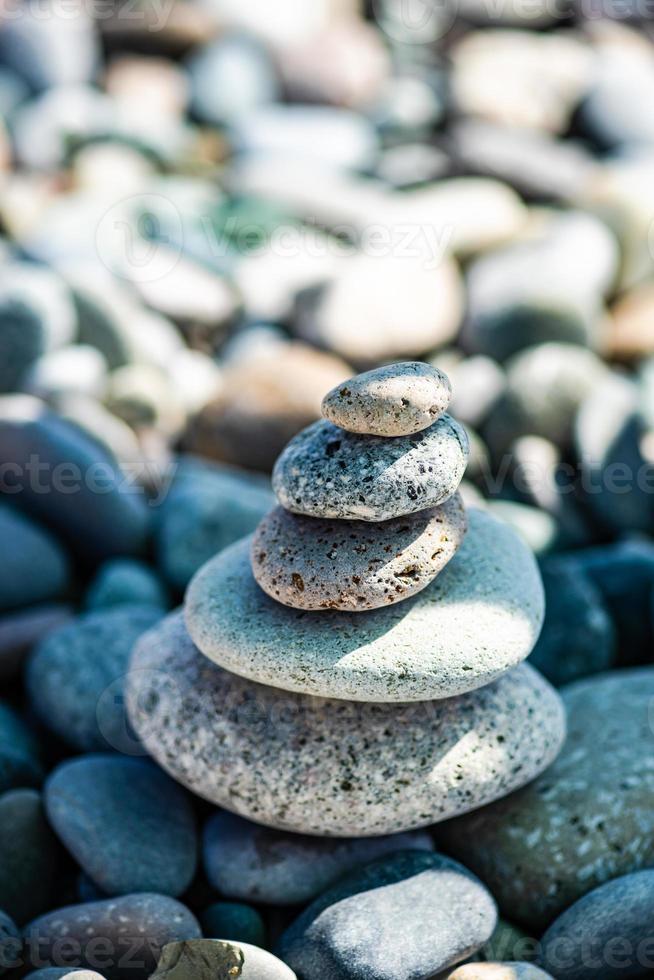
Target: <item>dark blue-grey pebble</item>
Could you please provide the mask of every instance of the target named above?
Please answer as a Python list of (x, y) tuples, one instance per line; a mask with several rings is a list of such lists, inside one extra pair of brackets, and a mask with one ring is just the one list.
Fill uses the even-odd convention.
[(41, 762), (38, 741), (31, 730), (13, 708), (4, 702), (0, 702), (0, 794), (13, 788), (38, 786), (42, 781), (44, 774)]
[(40, 793), (32, 788), (10, 790), (0, 797), (0, 901), (0, 905), (15, 921), (21, 925), (50, 908), (53, 901), (59, 865), (59, 858), (63, 851), (46, 818)]
[(116, 555), (132, 555), (142, 552), (147, 542), (150, 526), (150, 513), (142, 490), (125, 478), (114, 459), (93, 439), (76, 426), (59, 417), (36, 398), (24, 395), (11, 395), (0, 398), (0, 443), (3, 457), (12, 461), (16, 468), (4, 478), (12, 494), (12, 502), (56, 531), (71, 549), (86, 559), (96, 561)]
[(480, 881), (458, 863), (441, 855), (418, 851), (399, 852), (368, 865), (344, 879), (313, 902), (281, 937), (277, 953), (304, 980), (418, 980), (430, 977), (471, 955), (491, 937), (497, 920), (495, 902)]
[(4, 911), (0, 911), (0, 975), (5, 973), (14, 967), (20, 965), (20, 960), (22, 948), (22, 944), (19, 930), (9, 915), (7, 915)]
[(108, 896), (150, 891), (177, 897), (190, 885), (196, 868), (198, 844), (194, 811), (187, 793), (149, 760), (113, 755), (92, 755), (61, 763), (49, 777), (44, 790), (45, 805), (50, 822), (64, 844), (93, 882)]
[(46, 637), (35, 649), (28, 663), (26, 682), (31, 705), (45, 726), (52, 730), (68, 744), (81, 751), (104, 751), (108, 749), (134, 754), (143, 754), (127, 720), (123, 699), (123, 688), (131, 651), (137, 639), (158, 621), (162, 614), (161, 609), (150, 606), (126, 606), (79, 616), (72, 622)]
[(143, 562), (136, 559), (115, 558), (105, 562), (98, 570), (85, 596), (85, 606), (90, 612), (128, 604), (137, 604), (159, 606), (165, 610), (168, 606), (168, 598), (166, 589), (154, 570)]
[(66, 590), (69, 578), (69, 564), (64, 550), (51, 534), (29, 518), (5, 503), (0, 503), (0, 539), (2, 543), (2, 560), (0, 564), (0, 610), (12, 609), (26, 606), (59, 596)]
[(58, 908), (32, 921), (24, 931), (28, 963), (40, 968), (45, 965), (75, 967), (96, 970), (109, 980), (146, 980), (154, 970), (163, 947), (170, 942), (201, 938), (201, 930), (196, 918), (183, 904), (170, 897), (151, 893), (142, 893)]
[(615, 628), (598, 589), (573, 559), (545, 558), (540, 565), (546, 596), (546, 610), (543, 628), (529, 661), (535, 667), (555, 686), (561, 686), (582, 677), (608, 669), (613, 666), (617, 653), (617, 641)]
[(251, 944), (263, 948), (266, 944), (266, 929), (264, 921), (259, 912), (251, 906), (244, 903), (228, 902), (216, 902), (206, 908), (199, 916), (205, 937), (210, 938), (216, 938)]
[(591, 891), (560, 915), (541, 938), (541, 965), (559, 980), (619, 980), (650, 975), (654, 970), (654, 870), (644, 870), (615, 879)]
[(5, 294), (0, 301), (0, 392), (9, 392), (17, 390), (31, 365), (44, 352), (46, 341), (46, 334), (43, 322), (37, 311), (29, 306), (20, 298)]

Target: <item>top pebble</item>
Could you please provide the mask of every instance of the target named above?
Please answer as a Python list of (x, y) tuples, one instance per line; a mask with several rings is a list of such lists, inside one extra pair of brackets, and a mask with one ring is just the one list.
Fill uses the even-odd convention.
[(322, 401), (322, 415), (337, 426), (350, 432), (390, 437), (414, 434), (430, 426), (447, 410), (452, 394), (450, 382), (443, 372), (425, 363), (411, 361), (384, 366), (359, 375), (331, 390)]

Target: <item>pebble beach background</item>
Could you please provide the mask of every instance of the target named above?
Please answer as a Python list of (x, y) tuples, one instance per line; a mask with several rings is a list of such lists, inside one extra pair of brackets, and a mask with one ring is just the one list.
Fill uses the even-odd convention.
[(0, 977), (55, 980), (79, 969), (78, 980), (603, 980), (654, 975), (654, 6), (640, 0), (0, 0)]

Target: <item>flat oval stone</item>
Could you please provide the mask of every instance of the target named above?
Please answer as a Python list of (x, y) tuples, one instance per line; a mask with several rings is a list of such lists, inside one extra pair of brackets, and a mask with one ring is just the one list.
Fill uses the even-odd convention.
[(466, 513), (460, 495), (456, 493), (441, 506), (384, 522), (324, 520), (297, 515), (279, 507), (264, 517), (252, 539), (251, 552), (252, 571), (257, 582), (266, 593), (284, 605), (299, 609), (318, 610), (336, 609), (354, 611), (370, 610), (400, 602), (421, 591), (432, 581), (453, 557), (462, 541), (467, 527)]
[(654, 870), (650, 869), (622, 876), (596, 888), (563, 912), (542, 937), (540, 960), (559, 980), (609, 980), (649, 975), (654, 963), (652, 955), (652, 921), (654, 917)]
[(59, 596), (69, 587), (70, 565), (66, 554), (54, 536), (20, 512), (4, 503), (0, 503), (0, 537), (3, 542), (3, 560), (0, 566), (0, 610), (15, 609)]
[(53, 906), (55, 900), (57, 878), (61, 872), (59, 865), (60, 846), (46, 819), (40, 793), (32, 789), (16, 789), (0, 795), (0, 838), (5, 844), (0, 853), (0, 907), (20, 925)]
[(363, 373), (332, 389), (324, 398), (322, 404), (322, 416), (342, 429), (352, 432), (389, 437), (407, 435), (423, 430), (433, 424), (447, 410), (452, 394), (450, 382), (443, 372), (425, 363), (413, 361), (393, 364)]
[(438, 838), (451, 854), (458, 855), (488, 884), (504, 913), (529, 929), (541, 930), (567, 907), (600, 884), (623, 874), (654, 865), (654, 758), (652, 754), (652, 700), (654, 696), (654, 667), (610, 672), (569, 685), (561, 692), (568, 716), (569, 737), (555, 764), (529, 787), (474, 814), (461, 817), (439, 828)]
[(135, 646), (126, 692), (131, 721), (150, 754), (174, 778), (205, 799), (248, 818), (282, 830), (328, 836), (372, 836), (403, 831), (427, 825), (484, 804), (528, 782), (554, 759), (564, 736), (564, 718), (558, 694), (534, 671), (525, 664), (478, 691), (445, 701), (397, 705), (329, 700), (283, 692), (247, 681), (215, 666), (191, 644), (180, 614), (169, 616)]
[(61, 763), (50, 775), (44, 790), (46, 810), (51, 824), (66, 847), (93, 882), (106, 895), (152, 892), (176, 897), (187, 889), (195, 872), (198, 846), (194, 810), (185, 791), (146, 759), (92, 753)]
[(534, 557), (514, 531), (486, 513), (474, 509), (469, 512), (470, 528), (459, 551), (445, 569), (422, 592), (403, 603), (372, 611), (363, 616), (343, 611), (308, 612), (290, 609), (274, 601), (257, 586), (250, 564), (250, 542), (247, 538), (222, 552), (200, 571), (189, 586), (185, 610), (189, 633), (202, 652), (227, 670), (263, 684), (313, 695), (364, 701), (417, 701), (449, 697), (485, 685), (529, 655), (540, 631), (544, 609), (542, 585)]
[(469, 455), (469, 444), (465, 429), (449, 416), (445, 415), (427, 429), (409, 436), (401, 436), (391, 439), (346, 432), (326, 420), (317, 421), (291, 440), (275, 464), (272, 480), (274, 490), (281, 505), (292, 512), (314, 517), (374, 521), (384, 521), (438, 505), (454, 493), (462, 479)]
[(203, 845), (204, 867), (209, 883), (222, 895), (254, 902), (275, 905), (297, 905), (310, 901), (354, 868), (399, 850), (433, 850), (433, 842), (427, 830), (375, 837), (330, 839), (281, 831), (262, 826), (231, 813), (223, 811), (214, 814), (205, 825)]
[(531, 963), (510, 961), (499, 963), (472, 963), (461, 966), (445, 976), (441, 980), (554, 980), (550, 975)]
[(479, 880), (460, 864), (440, 854), (400, 851), (354, 872), (318, 898), (283, 934), (277, 950), (303, 980), (360, 980), (373, 977), (377, 980), (410, 980), (432, 977), (481, 947), (491, 937), (497, 918), (496, 907), (492, 897)]

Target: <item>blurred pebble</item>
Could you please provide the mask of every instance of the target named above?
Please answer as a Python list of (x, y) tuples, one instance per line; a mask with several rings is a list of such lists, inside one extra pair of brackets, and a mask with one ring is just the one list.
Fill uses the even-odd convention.
[(26, 927), (25, 934), (27, 946), (40, 963), (56, 960), (60, 963), (67, 960), (70, 966), (92, 967), (97, 964), (99, 940), (103, 940), (101, 956), (103, 976), (110, 980), (146, 980), (153, 971), (164, 946), (177, 940), (191, 940), (201, 937), (200, 925), (189, 910), (175, 899), (161, 895), (144, 893), (60, 908), (34, 920)]
[(608, 355), (620, 361), (629, 361), (654, 354), (654, 287), (645, 284), (620, 296), (611, 310), (607, 348)]
[(186, 419), (184, 408), (170, 380), (165, 373), (153, 366), (144, 364), (133, 364), (117, 369), (109, 375), (105, 400), (105, 404), (112, 414), (121, 419), (136, 431), (144, 427), (154, 427), (173, 440), (183, 430)]
[(571, 558), (551, 557), (540, 563), (546, 598), (546, 610), (543, 628), (529, 660), (551, 683), (558, 687), (588, 675), (607, 670), (615, 665), (617, 646), (616, 631), (601, 594), (588, 575), (584, 573), (583, 563)]
[(44, 327), (38, 312), (29, 306), (22, 300), (9, 295), (0, 297), (0, 392), (8, 392), (17, 390), (29, 374), (30, 369), (40, 356), (45, 346)]
[(71, 137), (80, 140), (112, 128), (112, 106), (105, 94), (86, 85), (68, 84), (48, 89), (42, 94), (18, 107), (12, 119), (12, 132), (15, 154), (26, 167), (38, 171), (53, 171), (64, 162)]
[(90, 612), (131, 604), (158, 606), (165, 610), (168, 604), (168, 597), (165, 587), (151, 567), (143, 562), (127, 559), (113, 559), (100, 566), (86, 593), (85, 606)]
[(94, 347), (80, 344), (67, 346), (45, 354), (32, 364), (19, 387), (33, 395), (48, 400), (61, 394), (80, 394), (92, 397), (102, 397), (105, 388), (107, 373), (106, 361), (101, 353)]
[(22, 940), (19, 930), (15, 923), (6, 912), (0, 910), (0, 974), (3, 974), (15, 966), (19, 966), (21, 962)]
[(0, 857), (0, 906), (21, 925), (50, 908), (56, 899), (56, 888), (59, 865), (60, 847), (47, 821), (40, 794), (32, 789), (15, 789), (0, 795), (0, 836), (4, 843)]
[(45, 726), (78, 751), (90, 752), (111, 750), (138, 755), (144, 754), (127, 721), (123, 701), (123, 686), (132, 647), (140, 635), (156, 623), (162, 614), (161, 608), (131, 605), (80, 615), (72, 622), (44, 638), (34, 651), (28, 664), (26, 683), (31, 705)]
[(550, 769), (525, 788), (472, 814), (454, 819), (438, 828), (437, 840), (450, 854), (465, 856), (466, 864), (487, 883), (502, 910), (527, 928), (542, 929), (573, 902), (602, 883), (624, 873), (648, 867), (652, 862), (652, 833), (651, 700), (654, 689), (654, 668), (613, 671), (569, 685), (561, 691), (568, 714), (568, 737), (563, 750)]
[(244, 535), (251, 533), (265, 514), (274, 506), (274, 498), (268, 484), (251, 479), (249, 474), (235, 469), (207, 464), (203, 466), (183, 461), (175, 478), (158, 511), (155, 536), (159, 566), (166, 580), (176, 589), (182, 591), (199, 568), (218, 552)]
[(61, 763), (50, 775), (44, 788), (44, 800), (49, 821), (63, 843), (90, 878), (107, 895), (120, 895), (138, 892), (154, 892), (175, 897), (184, 892), (193, 878), (196, 863), (197, 839), (193, 808), (185, 791), (148, 760), (105, 755), (92, 754)]
[(0, 794), (15, 788), (39, 786), (44, 775), (40, 757), (40, 750), (36, 737), (19, 714), (6, 703), (0, 701)]
[(227, 33), (214, 40), (209, 44), (193, 52), (187, 64), (191, 86), (193, 111), (202, 121), (218, 125), (235, 122), (244, 114), (259, 107), (276, 101), (280, 92), (276, 69), (265, 47), (247, 34)]
[(651, 144), (654, 140), (654, 122), (645, 107), (654, 99), (654, 70), (648, 50), (640, 58), (634, 49), (621, 50), (616, 47), (606, 49), (597, 60), (593, 75), (593, 83), (581, 107), (582, 122), (603, 148), (614, 148), (630, 144)]
[(492, 358), (482, 355), (446, 362), (447, 351), (441, 355), (436, 355), (429, 360), (437, 367), (443, 366), (450, 379), (453, 392), (450, 410), (452, 415), (465, 425), (477, 428), (484, 423), (493, 410), (505, 387), (506, 382), (503, 370)]
[[(62, 604), (51, 603), (32, 606), (0, 616), (0, 681), (5, 682), (15, 677), (21, 669), (25, 656), (33, 646), (49, 633), (68, 622), (73, 614), (72, 607)], [(0, 898), (0, 907), (4, 906)]]
[(510, 525), (523, 539), (536, 555), (544, 555), (555, 549), (558, 541), (559, 530), (555, 519), (550, 515), (536, 507), (515, 501), (498, 499), (488, 501), (485, 508), (498, 519)]
[(198, 411), (219, 392), (222, 386), (222, 373), (216, 361), (200, 351), (189, 349), (181, 349), (174, 357), (172, 361), (167, 367), (167, 373), (170, 380), (171, 391), (180, 402), (186, 412), (190, 414)]
[[(0, 442), (3, 456), (13, 461), (13, 471), (5, 477), (6, 491), (12, 494), (12, 502), (39, 518), (43, 519), (64, 538), (70, 547), (93, 561), (117, 554), (133, 554), (143, 551), (149, 529), (149, 516), (142, 490), (123, 476), (112, 459), (94, 439), (48, 410), (44, 404), (32, 396), (13, 395), (0, 398)], [(32, 471), (34, 457), (39, 461), (37, 471)]]
[(274, 346), (255, 357), (245, 358), (225, 368), (222, 389), (216, 398), (206, 404), (191, 422), (184, 440), (185, 447), (191, 452), (249, 468), (269, 471), (286, 444), (296, 433), (319, 417), (322, 398), (327, 392), (352, 374), (351, 368), (340, 358), (299, 343)]
[(170, 116), (174, 118), (181, 116), (187, 106), (189, 95), (189, 81), (186, 74), (180, 66), (173, 61), (166, 58), (125, 53), (121, 53), (111, 59), (106, 69), (104, 83), (107, 94), (116, 101), (129, 103), (138, 97), (143, 113)]
[(103, 976), (95, 971), (77, 968), (59, 967), (46, 967), (33, 971), (26, 975), (26, 980), (63, 980), (74, 976), (76, 980), (106, 980)]
[(376, 257), (372, 254), (355, 255), (347, 262), (295, 325), (305, 339), (333, 351), (357, 365), (370, 365), (386, 360), (411, 358), (447, 344), (456, 336), (463, 311), (463, 290), (458, 270), (452, 260), (436, 253), (443, 243), (414, 242), (414, 258), (393, 254), (393, 248)]
[(511, 961), (502, 963), (483, 963), (469, 964), (458, 967), (452, 972), (444, 974), (442, 980), (555, 980), (552, 976), (530, 963)]
[(341, 964), (355, 962), (359, 974), (404, 980), (419, 976), (431, 976), (479, 948), (491, 936), (497, 917), (495, 903), (480, 881), (462, 866), (444, 856), (417, 851), (413, 852), (400, 851), (393, 855), (382, 858), (350, 874), (314, 901), (282, 936), (278, 948), (280, 955), (306, 980), (334, 980), (343, 975)]
[(55, 538), (46, 530), (3, 501), (0, 504), (0, 537), (4, 543), (5, 557), (0, 566), (0, 610), (19, 608), (60, 596), (66, 591), (69, 583), (69, 564), (67, 556)]
[(205, 870), (211, 885), (226, 897), (274, 905), (293, 905), (309, 902), (353, 868), (399, 850), (433, 850), (432, 840), (426, 831), (416, 831), (380, 837), (333, 839), (288, 833), (261, 826), (229, 812), (217, 812), (205, 825), (203, 849)]
[(205, 909), (199, 917), (203, 932), (208, 938), (222, 938), (227, 940), (249, 944), (260, 947), (265, 946), (266, 940), (266, 929), (263, 919), (257, 910), (251, 906), (242, 903), (230, 902), (216, 902)]
[(398, 190), (433, 181), (442, 176), (448, 169), (448, 159), (444, 152), (435, 147), (419, 143), (409, 143), (390, 147), (382, 151), (375, 171), (377, 176)]

